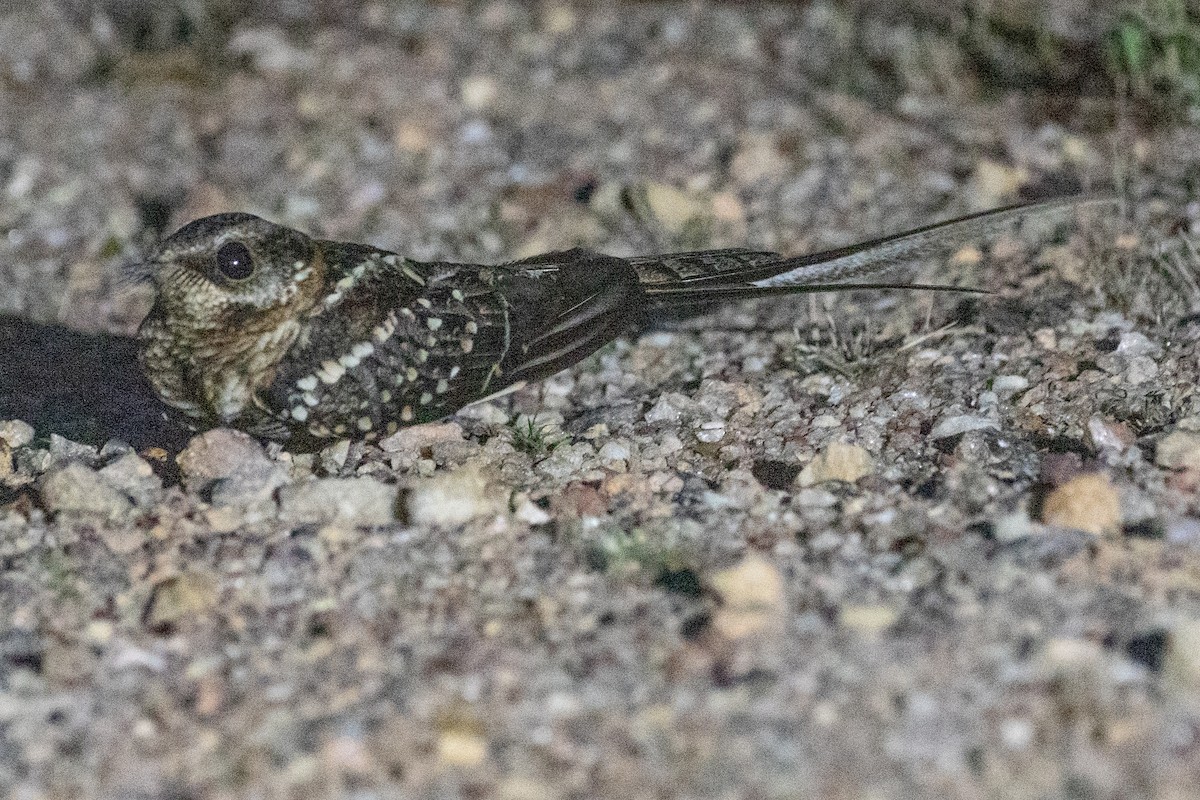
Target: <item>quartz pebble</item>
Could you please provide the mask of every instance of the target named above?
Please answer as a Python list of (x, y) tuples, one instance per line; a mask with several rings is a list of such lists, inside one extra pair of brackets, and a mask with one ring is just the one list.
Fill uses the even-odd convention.
[(280, 510), (282, 519), (295, 523), (326, 523), (339, 522), (359, 526), (384, 525), (396, 519), (398, 489), (395, 485), (383, 483), (371, 477), (327, 478), (292, 484), (283, 488), (280, 493)]
[(501, 513), (508, 498), (501, 486), (492, 484), (484, 470), (476, 464), (469, 464), (454, 470), (440, 473), (430, 478), (417, 481), (408, 488), (404, 498), (406, 518), (409, 523), (448, 526), (458, 525), (478, 517)]
[(819, 454), (802, 469), (795, 482), (801, 487), (808, 487), (818, 484), (833, 481), (853, 483), (874, 471), (873, 461), (869, 453), (860, 446), (839, 442), (831, 442), (823, 452)]

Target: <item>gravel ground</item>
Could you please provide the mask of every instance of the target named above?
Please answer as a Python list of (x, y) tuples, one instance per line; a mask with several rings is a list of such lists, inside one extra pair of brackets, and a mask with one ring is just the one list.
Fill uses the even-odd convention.
[[(1200, 233), (1200, 133), (1122, 106), (1074, 72), (1069, 93), (1050, 80), (1019, 93), (919, 15), (853, 16), (828, 4), (564, 4), (256, 3), (242, 15), (220, 15), (220, 3), (59, 2), (0, 12), (0, 283), (0, 452), (0, 784), (12, 798), (457, 797), (546, 798), (1193, 798), (1200, 775), (1200, 319), (1193, 234)], [(323, 235), (370, 243), (420, 258), (496, 261), (579, 244), (615, 254), (749, 244), (798, 254), (1021, 199), (1115, 184), (1127, 201), (1123, 220), (1088, 214), (1063, 225), (1031, 225), (957, 251), (935, 269), (977, 274), (992, 296), (873, 294), (741, 304), (624, 339), (538, 387), (368, 446), (341, 441), (317, 453), (290, 453), (223, 429), (195, 436), (164, 416), (137, 372), (130, 338), (150, 299), (121, 276), (142, 247), (191, 217), (242, 208)], [(1055, 3), (1054, 21), (1087, 38), (1104, 23), (1085, 3)]]

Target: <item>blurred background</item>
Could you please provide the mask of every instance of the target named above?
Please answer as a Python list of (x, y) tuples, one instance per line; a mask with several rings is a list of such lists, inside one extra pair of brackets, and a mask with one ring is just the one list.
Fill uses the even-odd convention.
[(1107, 184), (1163, 198), (1175, 214), (1185, 207), (1200, 171), (1190, 130), (1200, 108), (1200, 11), (1182, 0), (1115, 2), (1010, 0), (762, 3), (364, 2), (189, 0), (54, 0), (5, 6), (0, 21), (0, 312), (91, 331), (132, 332), (147, 307), (146, 291), (122, 288), (122, 266), (171, 228), (205, 213), (242, 208), (319, 234), (374, 243), (420, 258), (497, 260), (578, 244), (614, 252), (744, 244), (801, 252), (1026, 197)]

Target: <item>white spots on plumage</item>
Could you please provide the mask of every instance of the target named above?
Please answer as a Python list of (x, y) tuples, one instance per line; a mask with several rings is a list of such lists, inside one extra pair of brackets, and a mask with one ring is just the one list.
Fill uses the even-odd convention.
[(291, 409), (291, 414), (292, 418), (299, 422), (304, 422), (308, 416), (308, 408), (303, 405), (297, 405)]
[(427, 298), (422, 297), (417, 299), (417, 303), (421, 306), (426, 309), (432, 309), (432, 302)]
[(404, 262), (401, 266), (402, 273), (421, 286), (425, 286), (425, 280), (420, 274), (416, 272), (408, 262)]
[(394, 421), (389, 421), (386, 425), (386, 431), (389, 436), (397, 432), (399, 428), (399, 424)]
[(476, 335), (478, 332), (478, 325), (473, 321), (468, 321), (465, 325), (464, 330), (465, 328), (466, 333), (472, 336)]
[(349, 354), (345, 354), (339, 357), (338, 364), (348, 370), (357, 367), (361, 360), (356, 356), (351, 353)]
[(405, 422), (411, 422), (414, 418), (414, 412), (411, 405), (405, 405), (401, 412), (401, 419)]
[(465, 338), (460, 341), (460, 345), (462, 350), (464, 354), (468, 354), (472, 352), (474, 343), (472, 338)]
[(436, 331), (440, 329), (443, 323), (443, 319), (436, 317), (430, 317), (426, 319), (426, 326), (432, 331)]
[(405, 374), (409, 382), (416, 382), (419, 377), (419, 373), (415, 368), (410, 366), (406, 369)]
[(374, 353), (375, 349), (374, 345), (370, 342), (364, 341), (355, 344), (351, 349), (351, 354), (361, 360), (368, 357)]
[(432, 393), (428, 392), (423, 392), (420, 397), (418, 401), (420, 405), (428, 405), (432, 402), (433, 398)]
[(461, 369), (459, 365), (453, 365), (450, 370), (448, 376), (450, 379), (454, 379), (459, 373)]
[(378, 398), (379, 402), (383, 404), (387, 404), (391, 401), (393, 396), (390, 390), (385, 389), (380, 391)]
[(345, 373), (345, 368), (340, 364), (332, 360), (326, 360), (322, 362), (321, 367), (316, 373), (317, 377), (323, 382), (331, 385), (336, 383)]
[(340, 436), (345, 434), (347, 431), (347, 425), (339, 423), (333, 427), (333, 433)]
[(395, 267), (399, 265), (399, 257), (395, 254), (387, 254), (382, 257), (382, 261), (389, 266)]
[(438, 394), (445, 394), (449, 389), (449, 384), (447, 380), (443, 378), (438, 381), (435, 388), (435, 392)]
[(365, 432), (371, 430), (373, 426), (373, 420), (368, 416), (362, 416), (357, 419), (356, 423), (356, 427), (360, 430)]
[(316, 395), (310, 392), (305, 392), (301, 397), (302, 402), (309, 407), (315, 407), (320, 403)]
[(459, 289), (453, 289), (451, 293), (452, 298), (458, 302), (462, 302), (465, 300), (465, 296), (463, 292)]
[(400, 308), (400, 313), (407, 318), (411, 319), (415, 319), (415, 312), (411, 308), (407, 307)]
[(318, 378), (314, 375), (310, 374), (297, 381), (296, 385), (301, 391), (310, 392), (315, 389), (318, 383)]
[(394, 334), (396, 325), (396, 317), (394, 313), (389, 313), (383, 322), (376, 326), (372, 331), (372, 337), (377, 343), (382, 344), (385, 342)]
[(403, 373), (398, 373), (395, 377), (394, 384), (399, 387), (403, 385), (405, 381), (406, 377)]
[(422, 363), (426, 363), (428, 361), (430, 354), (428, 350), (423, 349), (419, 349), (416, 354), (418, 362)]

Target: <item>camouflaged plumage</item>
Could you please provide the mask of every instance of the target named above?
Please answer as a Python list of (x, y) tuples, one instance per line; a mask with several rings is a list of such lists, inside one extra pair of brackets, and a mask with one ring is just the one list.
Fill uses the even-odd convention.
[(731, 249), (623, 259), (577, 249), (495, 266), (416, 261), (363, 245), (315, 239), (246, 213), (219, 214), (192, 222), (165, 240), (144, 265), (157, 289), (156, 302), (139, 331), (142, 367), (163, 401), (204, 425), (230, 425), (265, 438), (376, 438), (406, 425), (438, 419), (511, 386), (544, 378), (581, 360), (666, 305), (699, 305), (719, 300), (863, 287), (946, 288), (878, 281), (893, 268), (945, 252), (968, 237), (985, 234), (1023, 215), (1071, 208), (1081, 201), (1069, 199), (987, 212), (842, 249), (791, 259), (771, 252)]

